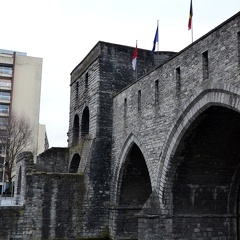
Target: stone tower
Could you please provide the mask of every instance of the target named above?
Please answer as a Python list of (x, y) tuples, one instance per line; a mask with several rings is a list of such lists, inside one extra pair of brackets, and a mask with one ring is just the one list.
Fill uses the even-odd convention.
[(153, 55), (150, 51), (138, 49), (138, 53), (137, 72), (133, 70), (131, 64), (134, 48), (103, 42), (98, 42), (85, 58), (75, 68), (71, 74), (71, 79), (70, 110), (68, 140), (70, 152), (69, 172), (76, 172), (84, 174), (84, 178), (86, 189), (84, 200), (86, 209), (83, 222), (86, 234), (94, 229), (100, 234), (105, 232), (108, 227), (108, 204), (110, 197), (111, 165), (111, 152), (112, 140), (113, 96), (120, 91), (134, 82), (140, 77), (151, 71), (158, 65), (164, 62), (176, 53), (170, 52), (162, 52), (157, 55)]

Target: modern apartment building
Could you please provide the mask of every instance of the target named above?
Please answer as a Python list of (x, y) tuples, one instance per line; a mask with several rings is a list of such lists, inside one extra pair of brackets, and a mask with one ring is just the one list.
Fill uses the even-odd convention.
[[(40, 137), (39, 139), (39, 132), (43, 135), (42, 131), (39, 131), (39, 122), (40, 102), (41, 89), (42, 67), (42, 58), (33, 57), (27, 56), (27, 53), (22, 52), (18, 52), (0, 49), (0, 127), (4, 125), (8, 121), (10, 114), (14, 112), (17, 115), (25, 115), (29, 119), (31, 124), (33, 128), (33, 139), (30, 146), (25, 150), (33, 151), (35, 156), (40, 153), (39, 150), (39, 146), (44, 146), (46, 142), (40, 143), (39, 140), (44, 138)], [(0, 144), (0, 155), (4, 155), (5, 148)], [(45, 149), (41, 147), (42, 151)]]

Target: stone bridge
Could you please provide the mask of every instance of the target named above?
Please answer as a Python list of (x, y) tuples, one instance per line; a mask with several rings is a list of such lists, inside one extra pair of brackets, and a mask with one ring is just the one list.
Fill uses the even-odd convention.
[(207, 239), (211, 240), (222, 239), (240, 239), (239, 218), (240, 146), (240, 12), (178, 53), (168, 52), (151, 53), (147, 50), (139, 49), (136, 73), (131, 69), (131, 59), (134, 48), (103, 42), (99, 42), (71, 73), (70, 112), (69, 116), (68, 149), (51, 149), (39, 156), (37, 164), (33, 167), (22, 155), (17, 162), (17, 172), (22, 171), (17, 177), (15, 197), (25, 203), (21, 209), (21, 220), (31, 218), (34, 224), (30, 220), (20, 229), (13, 225), (9, 237), (19, 236), (19, 231), (23, 231), (26, 239), (65, 239), (162, 239), (166, 240)]

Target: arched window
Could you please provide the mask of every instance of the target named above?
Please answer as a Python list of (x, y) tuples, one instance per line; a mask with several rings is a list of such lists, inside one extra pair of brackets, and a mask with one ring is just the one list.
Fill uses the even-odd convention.
[(69, 169), (69, 173), (76, 173), (78, 172), (78, 168), (80, 163), (80, 158), (79, 154), (74, 154), (74, 155), (71, 162)]
[(81, 130), (81, 136), (82, 138), (89, 134), (89, 109), (90, 108), (86, 107), (85, 108), (82, 115)]
[(75, 115), (74, 119), (73, 130), (73, 144), (77, 144), (79, 139), (79, 119), (78, 115)]

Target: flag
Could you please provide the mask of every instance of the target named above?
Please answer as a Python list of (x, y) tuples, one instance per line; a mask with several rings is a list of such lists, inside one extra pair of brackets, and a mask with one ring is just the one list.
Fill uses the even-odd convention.
[(153, 44), (152, 53), (154, 53), (157, 41), (158, 42), (159, 41), (158, 36), (158, 25), (157, 27), (154, 39)]
[(188, 24), (188, 29), (189, 31), (192, 27), (192, 23), (193, 11), (192, 4), (192, 0), (191, 0), (190, 5), (189, 19)]
[(133, 56), (132, 63), (133, 70), (137, 69), (136, 68), (137, 60), (137, 42), (136, 44), (136, 48), (135, 48)]

